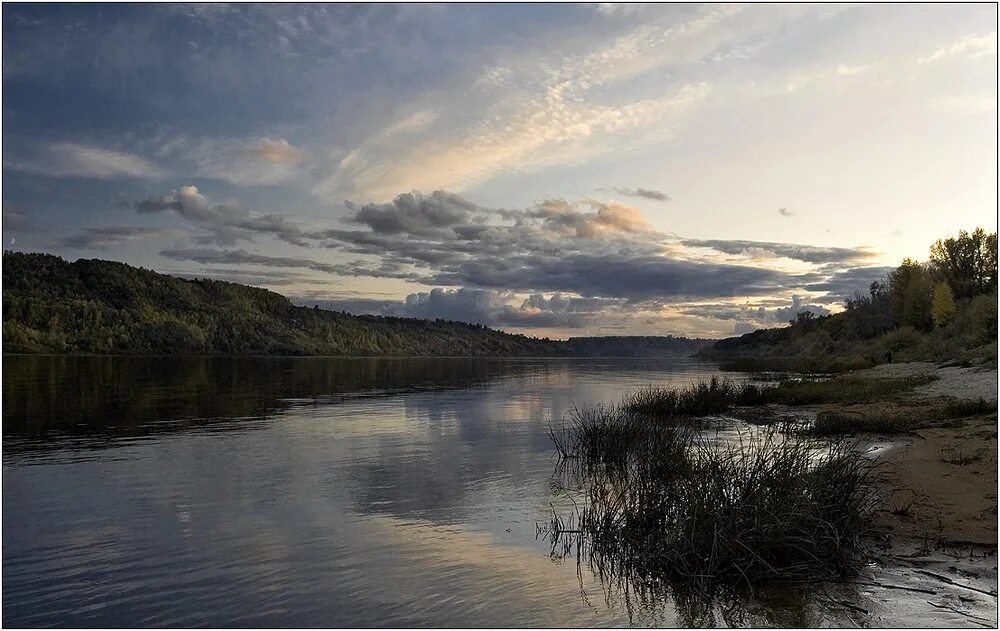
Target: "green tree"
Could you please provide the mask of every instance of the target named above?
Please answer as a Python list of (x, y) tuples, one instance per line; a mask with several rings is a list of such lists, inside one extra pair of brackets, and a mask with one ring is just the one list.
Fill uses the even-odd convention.
[(936, 241), (930, 248), (930, 267), (937, 278), (948, 282), (956, 299), (962, 300), (991, 291), (997, 287), (998, 260), (997, 255), (997, 233), (988, 233), (981, 227), (970, 233), (961, 230), (957, 236)]
[(945, 325), (953, 319), (957, 314), (957, 309), (951, 288), (946, 281), (940, 281), (935, 286), (932, 300), (931, 313), (933, 321), (935, 326), (940, 327)]
[(900, 266), (890, 274), (888, 289), (893, 312), (897, 325), (902, 326), (911, 326), (917, 329), (930, 329), (932, 324), (931, 315), (931, 296), (933, 288), (926, 269), (920, 263), (908, 258), (903, 260)]

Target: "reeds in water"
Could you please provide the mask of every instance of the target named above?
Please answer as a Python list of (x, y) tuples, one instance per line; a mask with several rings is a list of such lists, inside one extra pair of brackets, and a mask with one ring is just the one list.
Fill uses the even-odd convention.
[[(559, 452), (572, 463), (562, 469), (563, 475), (573, 475), (587, 497), (573, 517), (574, 528), (567, 528), (565, 519), (555, 514), (545, 531), (555, 550), (574, 551), (601, 574), (631, 580), (754, 584), (771, 579), (802, 579), (848, 570), (862, 553), (877, 493), (872, 462), (848, 443), (821, 444), (802, 436), (785, 436), (773, 427), (747, 431), (738, 441), (721, 446), (685, 427), (659, 421), (626, 405), (577, 410), (560, 432), (552, 432)], [(687, 404), (683, 396), (662, 404), (677, 409)], [(720, 382), (706, 391), (717, 392), (724, 387)]]

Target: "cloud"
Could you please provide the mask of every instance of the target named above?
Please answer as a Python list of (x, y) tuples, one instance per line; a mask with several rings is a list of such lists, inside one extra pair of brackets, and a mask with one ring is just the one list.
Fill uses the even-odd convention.
[(667, 138), (680, 117), (708, 95), (709, 89), (706, 84), (690, 84), (666, 96), (613, 106), (589, 104), (569, 97), (563, 85), (553, 85), (516, 106), (515, 112), (502, 116), (498, 114), (457, 131), (432, 128), (437, 132), (420, 138), (408, 138), (401, 144), (390, 142), (382, 135), (375, 136), (354, 149), (333, 168), (333, 172), (314, 188), (314, 193), (323, 196), (342, 193), (378, 200), (391, 198), (398, 191), (442, 188), (464, 190), (502, 173), (513, 171), (529, 171), (624, 149), (635, 140), (631, 134), (640, 129), (653, 128), (644, 138), (648, 141)]
[(269, 235), (295, 245), (306, 245), (301, 228), (280, 214), (260, 214), (239, 206), (212, 203), (194, 186), (182, 186), (165, 196), (151, 197), (135, 202), (132, 206), (140, 213), (173, 213), (199, 225), (208, 232), (197, 239), (202, 242), (214, 242), (224, 245), (231, 245), (240, 240), (252, 240), (255, 235)]
[(585, 311), (569, 309), (558, 297), (555, 303), (539, 295), (523, 300), (509, 292), (462, 288), (455, 289), (435, 288), (428, 292), (410, 294), (402, 304), (389, 306), (383, 314), (430, 319), (438, 318), (503, 327), (554, 327), (577, 328), (584, 326), (587, 319)]
[(785, 243), (763, 242), (740, 240), (691, 240), (683, 240), (682, 244), (689, 247), (707, 248), (733, 255), (746, 255), (753, 256), (761, 253), (779, 257), (783, 257), (810, 263), (841, 263), (861, 260), (877, 256), (877, 253), (862, 247), (855, 248), (827, 247)]
[(734, 321), (733, 330), (737, 335), (763, 328), (769, 328), (786, 325), (790, 321), (795, 319), (799, 313), (809, 312), (819, 316), (825, 316), (831, 313), (829, 309), (819, 304), (807, 304), (800, 295), (792, 295), (790, 304), (768, 308), (769, 304), (761, 304), (754, 306), (747, 304), (740, 305), (726, 304), (698, 305), (682, 307), (682, 312), (687, 315), (700, 317)]
[(250, 253), (243, 249), (231, 250), (217, 250), (209, 249), (191, 248), (189, 249), (169, 249), (160, 251), (160, 255), (173, 260), (195, 262), (214, 265), (218, 264), (257, 265), (268, 267), (291, 268), (300, 268), (335, 274), (349, 274), (350, 270), (341, 265), (323, 263), (309, 259), (292, 257), (276, 257)]
[(926, 64), (951, 59), (976, 59), (988, 56), (995, 56), (997, 52), (997, 35), (995, 31), (984, 35), (970, 34), (956, 41), (949, 45), (938, 48), (933, 54), (918, 59), (917, 64)]
[(348, 297), (336, 298), (299, 297), (294, 299), (297, 304), (310, 305), (315, 304), (328, 309), (352, 313), (427, 319), (441, 319), (465, 322), (495, 327), (545, 329), (543, 328), (579, 329), (598, 322), (614, 321), (622, 317), (623, 301), (572, 297), (557, 293), (546, 296), (542, 294), (520, 295), (514, 292), (468, 288), (446, 288), (436, 287), (427, 292), (412, 293), (403, 300), (394, 300)]
[(89, 228), (80, 233), (66, 237), (60, 242), (63, 246), (75, 249), (85, 249), (104, 250), (110, 247), (133, 241), (155, 238), (164, 238), (181, 234), (183, 230), (164, 228), (156, 228), (125, 226), (110, 226), (99, 228)]
[(577, 206), (564, 200), (547, 200), (537, 205), (533, 211), (525, 214), (529, 217), (542, 218), (545, 229), (555, 233), (589, 239), (602, 235), (613, 233), (639, 233), (649, 230), (649, 224), (639, 209), (615, 202), (603, 202), (591, 199), (584, 200), (594, 212), (588, 213), (579, 211)]
[(586, 297), (623, 298), (639, 300), (661, 297), (751, 295), (772, 291), (800, 278), (772, 269), (722, 263), (701, 262), (671, 258), (664, 253), (668, 235), (652, 231), (637, 209), (619, 204), (588, 200), (578, 203), (561, 200), (546, 200), (526, 210), (489, 210), (454, 195), (423, 196), (409, 193), (389, 204), (357, 206), (348, 221), (367, 225), (371, 231), (327, 230), (307, 234), (329, 247), (376, 259), (381, 264), (376, 273), (424, 284), (528, 292), (567, 292)]
[(307, 284), (312, 287), (319, 285), (338, 285), (340, 281), (332, 280), (324, 280), (313, 275), (288, 271), (265, 270), (241, 268), (212, 268), (201, 270), (197, 273), (193, 273), (189, 270), (180, 270), (164, 269), (163, 272), (183, 278), (192, 279), (205, 278), (254, 286), (278, 287)]
[(138, 155), (91, 146), (69, 143), (54, 143), (35, 150), (26, 150), (27, 156), (23, 158), (4, 159), (4, 168), (54, 177), (76, 177), (100, 179), (110, 179), (124, 177), (159, 179), (165, 176), (165, 172), (159, 167)]
[[(379, 301), (378, 314), (458, 319), (519, 328), (571, 328), (631, 321), (641, 312), (655, 319), (665, 310), (696, 301), (768, 296), (792, 290), (826, 291), (824, 283), (838, 283), (842, 264), (871, 256), (867, 250), (766, 242), (686, 240), (653, 229), (637, 208), (590, 198), (581, 200), (547, 199), (524, 209), (489, 209), (448, 191), (402, 193), (386, 204), (346, 204), (350, 212), (342, 221), (361, 229), (303, 228), (279, 215), (261, 215), (237, 206), (213, 204), (195, 187), (189, 186), (133, 204), (140, 213), (175, 213), (208, 231), (194, 240), (248, 239), (261, 233), (311, 247), (322, 247), (354, 258), (335, 264), (302, 257), (268, 256), (237, 249), (188, 248), (163, 250), (163, 257), (212, 265), (243, 265), (316, 271), (336, 275), (395, 279), (435, 288), (414, 294), (405, 302)], [(737, 263), (704, 255), (692, 256), (677, 244), (730, 254), (786, 256), (821, 267), (808, 272), (787, 272), (769, 264)], [(704, 312), (698, 317), (724, 319), (724, 314)]]
[(28, 227), (29, 223), (27, 217), (19, 207), (9, 204), (4, 204), (2, 208), (2, 226), (5, 231), (13, 231), (22, 230)]
[(398, 195), (392, 202), (384, 204), (365, 204), (359, 208), (350, 202), (344, 202), (354, 214), (350, 221), (366, 225), (376, 234), (387, 234), (433, 235), (442, 230), (468, 223), (472, 220), (472, 211), (480, 209), (474, 204), (456, 195), (443, 191), (436, 191), (427, 197), (417, 193), (409, 193)]
[(287, 140), (283, 139), (274, 140), (267, 138), (263, 138), (248, 149), (248, 153), (253, 156), (274, 163), (299, 163), (302, 159), (301, 152), (290, 145)]
[(807, 291), (818, 292), (826, 292), (825, 300), (829, 301), (833, 300), (842, 301), (849, 297), (856, 291), (867, 293), (872, 282), (883, 280), (895, 267), (875, 266), (869, 267), (858, 267), (835, 271), (822, 281), (811, 283), (804, 286)]
[(873, 66), (869, 64), (847, 65), (842, 64), (836, 67), (836, 74), (840, 76), (850, 76), (862, 74), (871, 70)]
[(794, 213), (786, 208), (784, 207), (778, 209), (778, 213), (783, 216), (786, 217), (790, 217), (794, 215)]
[[(503, 173), (532, 171), (598, 156), (621, 154), (647, 144), (668, 141), (677, 126), (711, 94), (712, 86), (698, 76), (647, 90), (648, 98), (624, 99), (636, 78), (662, 66), (704, 61), (731, 37), (731, 24), (743, 10), (739, 5), (697, 7), (679, 19), (676, 13), (638, 25), (615, 37), (584, 39), (553, 50), (505, 57), (482, 68), (469, 83), (468, 89), (428, 95), (418, 111), (402, 121), (417, 117), (421, 125), (404, 126), (408, 134), (387, 134), (384, 130), (396, 130), (399, 123), (383, 125), (343, 152), (328, 166), (328, 175), (313, 188), (319, 196), (340, 195), (384, 202), (401, 190), (466, 190)], [(435, 113), (431, 121), (418, 116), (429, 109)]]
[(277, 185), (291, 180), (302, 173), (305, 154), (284, 138), (257, 137), (243, 138), (192, 138), (186, 135), (161, 133), (147, 141), (159, 158), (177, 163), (175, 170), (199, 177), (205, 177), (242, 185)]
[(655, 201), (671, 201), (671, 198), (665, 193), (657, 190), (641, 188), (632, 189), (628, 188), (613, 188), (612, 190), (617, 193), (622, 195), (647, 199)]

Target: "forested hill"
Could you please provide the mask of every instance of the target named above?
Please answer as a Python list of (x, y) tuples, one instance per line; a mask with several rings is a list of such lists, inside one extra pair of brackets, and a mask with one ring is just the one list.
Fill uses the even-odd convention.
[(62, 352), (72, 353), (349, 355), (482, 356), (554, 355), (561, 352), (559, 343), (496, 331), (480, 326), (454, 322), (353, 315), (293, 305), (286, 297), (268, 290), (207, 279), (187, 280), (116, 262), (82, 259), (72, 263), (48, 254), (4, 252), (3, 259), (3, 349), (5, 353)]
[[(82, 259), (72, 263), (48, 254), (4, 252), (3, 257), (3, 353), (206, 354), (341, 355), (370, 356), (558, 356), (588, 354), (589, 344), (571, 343), (510, 334), (477, 325), (450, 321), (355, 315), (293, 305), (286, 297), (268, 290), (208, 279), (187, 280), (116, 262)], [(689, 339), (665, 338), (672, 341), (661, 345), (662, 354), (675, 355), (686, 350)], [(632, 352), (629, 337), (621, 339), (619, 355), (648, 355), (649, 341), (639, 345), (648, 350)]]

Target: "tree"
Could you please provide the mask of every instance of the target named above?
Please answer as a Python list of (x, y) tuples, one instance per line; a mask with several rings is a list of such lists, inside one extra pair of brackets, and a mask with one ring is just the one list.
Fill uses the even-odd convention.
[(888, 288), (893, 312), (898, 326), (911, 326), (917, 329), (930, 329), (932, 324), (931, 315), (931, 296), (933, 288), (929, 281), (927, 270), (920, 263), (908, 258), (903, 260), (900, 266), (890, 274)]
[(935, 327), (940, 327), (945, 325), (953, 319), (957, 313), (957, 309), (951, 288), (946, 281), (940, 281), (935, 286), (932, 300), (931, 313)]
[(970, 233), (961, 230), (957, 236), (936, 241), (930, 248), (930, 267), (936, 278), (947, 282), (951, 288), (956, 299), (962, 300), (988, 292), (997, 287), (997, 233), (988, 233), (980, 227)]

